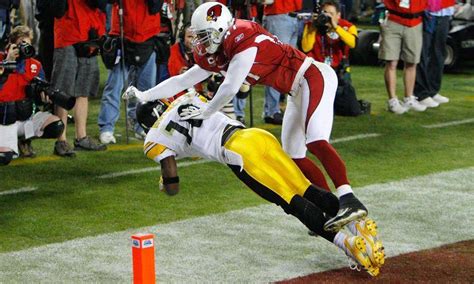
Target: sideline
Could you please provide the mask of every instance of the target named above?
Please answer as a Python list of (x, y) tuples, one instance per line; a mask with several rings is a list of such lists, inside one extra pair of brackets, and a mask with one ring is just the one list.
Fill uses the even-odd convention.
[(470, 119), (461, 120), (446, 122), (447, 123), (442, 123), (427, 125), (422, 125), (422, 127), (430, 129), (433, 128), (440, 128), (463, 124), (472, 123), (474, 122), (474, 118), (470, 118)]
[(23, 188), (9, 190), (0, 192), (0, 196), (4, 195), (8, 195), (20, 193), (30, 192), (34, 191), (38, 189), (37, 187), (21, 187)]
[[(135, 233), (155, 233), (156, 277), (163, 283), (265, 283), (288, 279), (347, 266), (347, 260), (343, 253), (322, 238), (309, 236), (305, 227), (278, 207), (270, 203), (260, 206), (179, 221), (67, 241), (14, 252), (0, 253), (0, 282), (97, 282), (130, 283), (132, 276), (130, 236)], [(471, 217), (473, 212), (474, 197), (473, 193), (474, 167), (470, 167), (391, 182), (371, 185), (355, 189), (356, 193), (369, 209), (370, 216), (377, 220), (380, 237), (384, 243), (387, 257), (430, 248), (473, 238)]]

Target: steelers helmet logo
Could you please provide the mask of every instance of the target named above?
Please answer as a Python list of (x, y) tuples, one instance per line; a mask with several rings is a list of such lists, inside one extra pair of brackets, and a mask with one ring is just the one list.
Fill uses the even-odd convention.
[(216, 22), (219, 16), (220, 17), (222, 13), (222, 6), (219, 5), (215, 5), (208, 9), (207, 14), (207, 21), (212, 21)]

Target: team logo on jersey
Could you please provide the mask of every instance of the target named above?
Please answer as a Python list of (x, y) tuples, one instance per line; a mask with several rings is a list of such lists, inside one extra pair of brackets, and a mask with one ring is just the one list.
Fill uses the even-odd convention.
[(244, 33), (243, 33), (239, 34), (239, 35), (235, 37), (235, 41), (236, 43), (240, 41), (240, 40), (244, 38)]
[(222, 6), (218, 5), (215, 5), (208, 9), (207, 14), (207, 21), (214, 21), (216, 22), (218, 17), (220, 17), (222, 13)]
[(36, 74), (38, 71), (38, 66), (36, 64), (32, 64), (30, 67), (31, 71), (31, 73)]

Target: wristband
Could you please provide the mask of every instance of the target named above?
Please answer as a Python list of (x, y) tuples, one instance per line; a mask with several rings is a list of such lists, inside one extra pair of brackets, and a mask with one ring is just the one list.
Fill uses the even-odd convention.
[(176, 177), (163, 177), (163, 185), (173, 184), (175, 183), (179, 183), (179, 176), (174, 176)]

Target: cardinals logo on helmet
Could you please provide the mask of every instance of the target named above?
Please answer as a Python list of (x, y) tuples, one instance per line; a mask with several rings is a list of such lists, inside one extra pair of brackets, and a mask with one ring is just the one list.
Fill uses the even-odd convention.
[(216, 5), (209, 8), (209, 10), (207, 12), (207, 21), (214, 21), (216, 22), (218, 17), (220, 17), (222, 13), (222, 6), (218, 5)]

